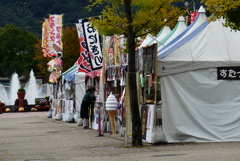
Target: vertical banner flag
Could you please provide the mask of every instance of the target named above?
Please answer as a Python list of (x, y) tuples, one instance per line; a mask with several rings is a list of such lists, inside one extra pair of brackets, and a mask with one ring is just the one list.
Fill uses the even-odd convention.
[(191, 12), (190, 15), (191, 19), (190, 17), (190, 23), (192, 23), (196, 18), (198, 11), (194, 11), (196, 12)]
[(114, 35), (114, 55), (115, 65), (120, 65), (120, 49), (121, 51), (120, 44), (120, 38), (121, 40), (120, 36), (116, 35)]
[(106, 54), (108, 54), (107, 58), (108, 56), (108, 66), (114, 66), (114, 36), (111, 36), (110, 41), (107, 43), (109, 44), (108, 49), (108, 53)]
[(45, 51), (47, 47), (47, 31), (46, 24), (45, 20), (42, 24), (42, 41), (41, 45), (43, 54), (43, 57), (47, 57), (47, 52)]
[(84, 37), (82, 25), (81, 20), (78, 21), (80, 22), (76, 24), (77, 32), (78, 32), (78, 36), (80, 48), (80, 55), (76, 63), (75, 64), (75, 65), (79, 65), (79, 67), (78, 72), (82, 72), (87, 73), (91, 72), (92, 70), (89, 57), (88, 56), (88, 52), (86, 48), (86, 43)]
[(56, 56), (57, 58), (54, 59), (47, 63), (48, 67), (49, 65), (48, 71), (51, 72), (49, 79), (49, 82), (54, 83), (56, 83), (61, 74), (62, 68), (62, 60), (60, 56), (58, 58), (57, 56), (60, 52), (62, 57), (62, 51), (63, 47), (62, 40), (62, 15), (49, 15), (49, 19), (45, 19), (45, 20), (42, 24), (42, 43), (41, 48), (42, 46), (43, 57), (52, 57)]
[(47, 20), (46, 18), (42, 24), (42, 46), (41, 44), (43, 56), (44, 57), (50, 56), (49, 51), (48, 36), (49, 25), (48, 18)]
[(57, 53), (62, 53), (63, 46), (62, 41), (62, 15), (49, 15), (49, 35), (48, 39), (49, 45), (49, 51), (52, 55), (53, 56), (57, 56)]
[(91, 23), (88, 22), (88, 19), (83, 19), (82, 22), (82, 24), (86, 46), (88, 52), (88, 56), (90, 60), (91, 68), (92, 66), (92, 71), (94, 71), (102, 68), (102, 53), (101, 46), (100, 37), (97, 30), (93, 27), (92, 27)]

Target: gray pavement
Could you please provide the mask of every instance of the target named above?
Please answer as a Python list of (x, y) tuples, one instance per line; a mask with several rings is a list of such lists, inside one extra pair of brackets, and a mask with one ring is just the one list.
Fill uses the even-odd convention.
[(131, 138), (127, 138), (119, 136), (112, 136), (108, 133), (104, 133), (104, 137), (96, 137), (98, 133), (96, 130), (90, 129), (84, 129), (75, 123), (66, 123), (62, 121), (58, 121), (51, 118), (47, 118), (47, 112), (17, 112), (15, 113), (6, 113), (0, 114), (0, 161), (66, 161), (99, 160), (103, 161), (107, 160), (118, 161), (160, 161), (216, 161), (236, 161), (240, 160), (240, 155), (239, 151), (240, 147), (240, 142), (208, 143), (191, 143), (169, 144), (152, 145), (148, 143), (144, 143), (144, 147), (138, 148), (127, 147), (124, 145), (131, 145)]

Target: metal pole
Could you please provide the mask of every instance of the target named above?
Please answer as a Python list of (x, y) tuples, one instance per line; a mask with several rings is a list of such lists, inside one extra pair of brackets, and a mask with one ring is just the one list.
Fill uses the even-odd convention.
[(101, 133), (101, 123), (100, 110), (101, 112), (100, 108), (102, 107), (98, 106), (98, 135), (95, 137), (101, 137), (104, 135), (102, 134)]

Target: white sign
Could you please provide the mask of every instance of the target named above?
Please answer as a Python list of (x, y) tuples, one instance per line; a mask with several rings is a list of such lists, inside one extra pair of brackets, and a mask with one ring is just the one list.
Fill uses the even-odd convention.
[(86, 41), (86, 45), (88, 52), (91, 65), (92, 69), (92, 71), (97, 70), (102, 68), (102, 54), (100, 38), (97, 30), (89, 23), (87, 19), (83, 19), (85, 20), (82, 20), (82, 25), (84, 33), (85, 41)]

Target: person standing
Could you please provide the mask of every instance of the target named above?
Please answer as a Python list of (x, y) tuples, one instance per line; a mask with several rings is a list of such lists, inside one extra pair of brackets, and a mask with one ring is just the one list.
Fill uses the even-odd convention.
[(88, 123), (89, 115), (89, 106), (94, 102), (96, 98), (94, 94), (95, 90), (95, 89), (96, 88), (92, 87), (88, 89), (85, 94), (82, 101), (80, 113), (80, 116), (83, 120), (83, 127), (84, 129), (88, 129), (89, 127)]

